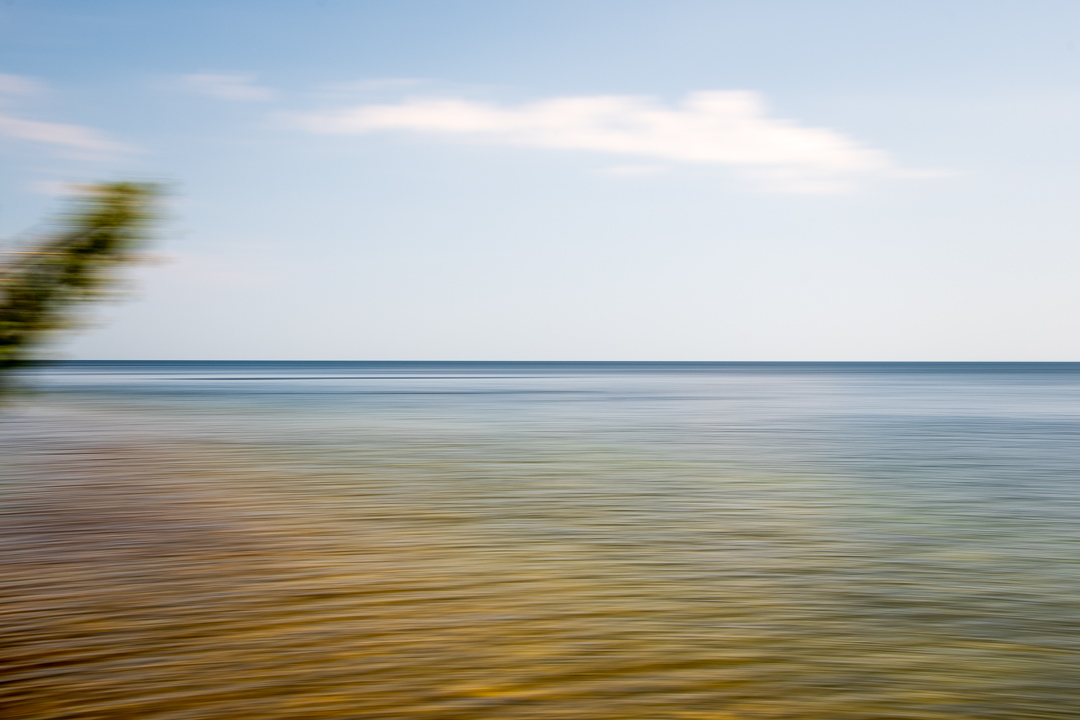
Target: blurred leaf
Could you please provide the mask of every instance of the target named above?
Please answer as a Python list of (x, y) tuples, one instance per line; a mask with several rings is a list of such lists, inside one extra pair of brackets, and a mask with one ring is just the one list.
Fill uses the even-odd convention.
[(114, 268), (137, 258), (136, 251), (145, 241), (161, 189), (156, 183), (115, 182), (87, 186), (72, 212), (63, 218), (61, 229), (29, 247), (0, 255), (0, 388), (11, 370), (29, 362), (34, 349), (49, 332), (71, 326), (73, 317), (71, 310), (79, 302), (103, 296), (115, 279)]

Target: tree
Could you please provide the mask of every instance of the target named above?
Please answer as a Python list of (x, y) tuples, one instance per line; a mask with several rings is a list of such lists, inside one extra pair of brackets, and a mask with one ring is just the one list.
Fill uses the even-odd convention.
[(6, 385), (12, 370), (29, 362), (34, 349), (50, 332), (70, 326), (73, 320), (72, 309), (78, 303), (106, 295), (116, 267), (138, 258), (135, 251), (144, 243), (161, 191), (160, 186), (151, 183), (115, 182), (87, 186), (72, 210), (63, 220), (60, 230), (41, 239), (32, 247), (0, 254), (0, 283), (0, 390)]

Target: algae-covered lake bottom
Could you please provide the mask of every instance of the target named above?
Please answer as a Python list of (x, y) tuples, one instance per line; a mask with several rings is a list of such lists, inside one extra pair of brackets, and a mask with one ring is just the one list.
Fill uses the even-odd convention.
[(38, 388), (0, 416), (4, 473), (0, 487), (0, 674), (0, 718), (43, 719), (438, 718), (694, 719), (1077, 718), (1080, 709), (1080, 364), (192, 363), (54, 363), (28, 378)]

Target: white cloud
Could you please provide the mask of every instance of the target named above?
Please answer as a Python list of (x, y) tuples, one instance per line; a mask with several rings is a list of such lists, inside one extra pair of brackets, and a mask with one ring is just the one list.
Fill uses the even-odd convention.
[(231, 74), (191, 74), (183, 77), (184, 84), (191, 90), (223, 99), (243, 101), (262, 101), (271, 99), (276, 95), (272, 89), (254, 84), (254, 76)]
[(28, 77), (8, 74), (0, 73), (0, 94), (30, 94), (38, 92), (42, 89), (38, 82)]
[[(0, 113), (0, 138), (4, 137), (50, 145), (69, 152), (73, 151), (80, 157), (98, 157), (131, 150), (129, 146), (113, 141), (94, 129), (79, 125), (28, 119), (10, 112)], [(0, 73), (0, 97), (32, 94), (40, 92), (44, 89), (40, 82), (27, 77)]]
[(10, 115), (0, 114), (0, 135), (22, 140), (26, 140), (59, 146), (63, 148), (99, 154), (109, 154), (129, 150), (128, 146), (110, 140), (96, 130), (78, 125), (24, 119)]
[(679, 107), (667, 108), (649, 98), (630, 96), (559, 97), (511, 107), (457, 98), (413, 98), (394, 104), (366, 104), (343, 110), (305, 115), (300, 124), (311, 132), (331, 134), (359, 134), (393, 130), (461, 136), (484, 142), (558, 149), (582, 150), (657, 159), (672, 163), (733, 166), (769, 189), (798, 192), (835, 192), (850, 189), (857, 178), (897, 174), (887, 152), (869, 148), (835, 130), (802, 126), (795, 121), (768, 117), (760, 94), (748, 91), (705, 91), (689, 94)]

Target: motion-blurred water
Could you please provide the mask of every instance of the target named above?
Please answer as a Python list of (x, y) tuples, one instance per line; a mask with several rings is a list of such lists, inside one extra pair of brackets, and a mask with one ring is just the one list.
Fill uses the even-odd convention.
[(39, 391), (3, 413), (9, 548), (17, 563), (9, 630), (17, 647), (8, 706), (12, 718), (489, 718), (692, 719), (1078, 718), (1080, 709), (1080, 364), (782, 363), (501, 363), (105, 362), (54, 364), (31, 374)]

